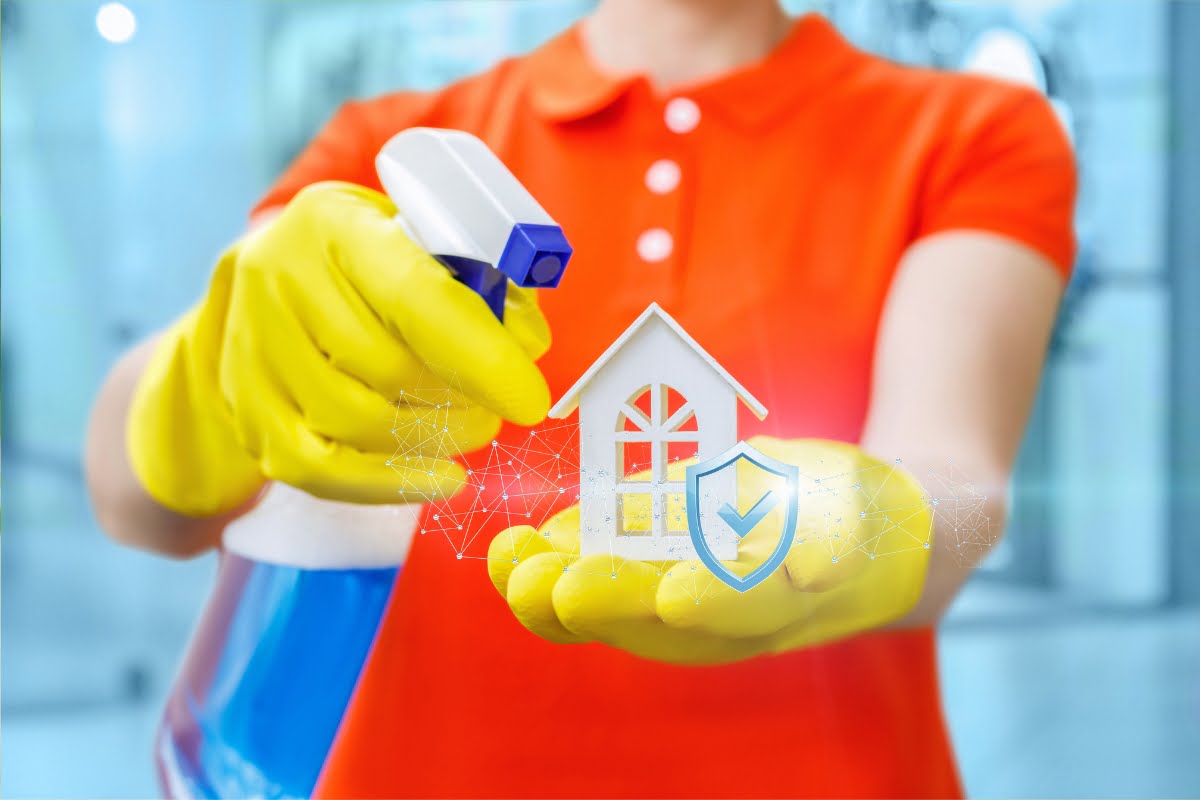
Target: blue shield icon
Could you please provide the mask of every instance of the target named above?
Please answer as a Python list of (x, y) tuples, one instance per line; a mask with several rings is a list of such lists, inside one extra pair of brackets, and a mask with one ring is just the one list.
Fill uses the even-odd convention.
[[(745, 592), (774, 572), (783, 562), (794, 540), (798, 515), (799, 467), (781, 462), (764, 454), (743, 440), (722, 454), (686, 468), (686, 507), (690, 537), (699, 558), (714, 575), (739, 592)], [(742, 539), (781, 501), (787, 503), (785, 521), (778, 543), (768, 559), (744, 576), (737, 575), (717, 559), (703, 532), (700, 483), (704, 477), (729, 469), (736, 469), (739, 459), (744, 459), (765, 472), (779, 476), (786, 481), (786, 497), (782, 498), (772, 489), (757, 500), (752, 508), (743, 515), (738, 512), (736, 495), (717, 510), (717, 515)]]

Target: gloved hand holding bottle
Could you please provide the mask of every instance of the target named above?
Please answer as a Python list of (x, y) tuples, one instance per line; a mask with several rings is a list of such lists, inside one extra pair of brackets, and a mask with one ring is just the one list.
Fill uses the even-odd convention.
[[(493, 538), (488, 555), (489, 575), (517, 618), (529, 630), (550, 641), (565, 643), (599, 641), (643, 657), (674, 663), (720, 663), (817, 644), (886, 625), (900, 618), (916, 604), (924, 586), (932, 536), (932, 508), (919, 483), (899, 465), (881, 462), (852, 444), (820, 440), (787, 440), (759, 437), (749, 442), (767, 456), (799, 467), (801, 475), (835, 479), (801, 494), (796, 534), (782, 566), (743, 594), (719, 581), (700, 561), (650, 562), (630, 560), (604, 553), (579, 557), (579, 505), (572, 506), (551, 518), (539, 531), (527, 525), (509, 528)], [(783, 502), (741, 539), (737, 561), (725, 564), (741, 576), (765, 561), (779, 540)], [(744, 511), (763, 495), (761, 480), (738, 480), (739, 504)], [(626, 503), (624, 530), (636, 530), (649, 516)], [(669, 478), (678, 481), (691, 459), (670, 465)]]
[[(146, 491), (164, 507), (189, 516), (215, 515), (235, 509), (253, 497), (267, 480), (279, 480), (322, 498), (361, 503), (418, 501), (455, 492), (461, 484), (463, 469), (448, 458), (448, 450), (469, 451), (493, 439), (502, 419), (529, 425), (543, 419), (549, 404), (548, 388), (534, 361), (549, 347), (549, 332), (532, 290), (509, 286), (502, 324), (482, 299), (412, 241), (395, 221), (396, 207), (385, 195), (354, 184), (327, 182), (305, 188), (273, 219), (244, 236), (220, 257), (204, 299), (163, 333), (135, 391), (125, 434), (131, 467)], [(408, 430), (428, 411), (423, 398), (445, 395), (450, 385), (458, 391), (445, 415), (452, 448), (435, 433), (408, 443), (410, 460), (391, 469), (386, 466), (398, 446), (392, 428)]]

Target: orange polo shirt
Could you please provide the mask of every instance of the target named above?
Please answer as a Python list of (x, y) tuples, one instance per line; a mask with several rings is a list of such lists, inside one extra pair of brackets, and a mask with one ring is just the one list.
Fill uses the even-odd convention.
[[(336, 178), (379, 188), (372, 158), (390, 135), (409, 126), (455, 127), (481, 136), (565, 230), (576, 251), (560, 288), (540, 295), (555, 341), (540, 364), (557, 398), (652, 300), (660, 304), (771, 410), (763, 423), (743, 411), (738, 433), (858, 440), (866, 412), (873, 347), (883, 303), (902, 253), (920, 237), (952, 229), (980, 229), (1009, 237), (1041, 251), (1066, 276), (1073, 259), (1074, 166), (1069, 143), (1047, 103), (1031, 91), (975, 77), (898, 66), (853, 48), (819, 15), (797, 19), (790, 34), (765, 60), (728, 74), (660, 95), (643, 76), (604, 76), (589, 61), (575, 27), (534, 52), (434, 93), (396, 93), (344, 106), (258, 206), (282, 205), (305, 184)], [(889, 632), (719, 667), (687, 668), (648, 662), (598, 644), (561, 646), (542, 641), (519, 626), (487, 579), (484, 561), (456, 561), (444, 541), (417, 536), (318, 784), (321, 796), (954, 796), (962, 793), (941, 714), (933, 631)]]

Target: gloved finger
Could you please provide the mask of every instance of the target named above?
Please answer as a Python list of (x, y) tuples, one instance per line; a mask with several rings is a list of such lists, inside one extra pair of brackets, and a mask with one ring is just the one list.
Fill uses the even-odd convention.
[(432, 405), (454, 398), (456, 394), (451, 386), (418, 358), (406, 344), (390, 332), (374, 311), (340, 270), (334, 269), (320, 275), (309, 275), (306, 279), (317, 283), (303, 286), (282, 285), (281, 290), (287, 293), (286, 303), (300, 321), (307, 334), (336, 368), (358, 379), (389, 399)]
[(451, 496), (465, 484), (465, 470), (452, 461), (428, 458), (404, 468), (393, 468), (388, 464), (389, 456), (375, 452), (363, 452), (316, 434), (305, 426), (298, 414), (286, 412), (273, 414), (254, 423), (260, 438), (257, 450), (264, 477), (286, 483), (318, 497), (354, 503), (371, 504), (427, 501)]
[(307, 428), (316, 434), (359, 450), (373, 452), (393, 452), (396, 442), (392, 431), (397, 411), (390, 401), (359, 380), (335, 368), (305, 335), (297, 320), (281, 313), (275, 320), (275, 325), (293, 337), (285, 363), (274, 362), (269, 365), (276, 379), (299, 409)]
[[(800, 595), (790, 584), (785, 570), (779, 568), (746, 592), (738, 592), (715, 576), (700, 561), (684, 561), (672, 566), (663, 577), (658, 587), (656, 600), (658, 616), (671, 628), (701, 632), (722, 637), (759, 637), (771, 634), (789, 625), (802, 610)], [(755, 565), (744, 562), (722, 562), (739, 577), (748, 574)]]
[[(455, 462), (443, 459), (430, 457), (423, 457), (401, 466), (390, 460), (385, 462), (399, 479), (398, 488), (393, 487), (395, 495), (399, 497), (401, 503), (424, 503), (447, 499), (455, 495), (467, 486), (467, 480), (464, 469)], [(367, 501), (360, 502), (397, 502), (395, 501)]]
[(504, 327), (509, 330), (524, 350), (532, 359), (537, 360), (549, 349), (551, 342), (550, 328), (538, 304), (537, 290), (533, 288), (521, 287), (509, 280), (505, 299)]
[(532, 360), (491, 314), (484, 302), (468, 288), (452, 279), (440, 266), (433, 269), (423, 264), (409, 264), (414, 300), (406, 311), (398, 316), (402, 323), (402, 334), (413, 350), (447, 381), (459, 386), (467, 397), (519, 425), (533, 425), (544, 419), (550, 404), (549, 389), (543, 376)]
[(506, 596), (509, 577), (521, 560), (542, 553), (551, 552), (551, 546), (532, 526), (518, 525), (506, 529), (494, 537), (489, 545), (487, 559), (489, 576), (501, 596)]
[(580, 505), (575, 504), (558, 512), (543, 524), (539, 532), (539, 536), (550, 545), (551, 551), (556, 553), (573, 556), (578, 556), (580, 552)]
[(501, 422), (498, 416), (480, 406), (462, 400), (459, 404), (447, 403), (448, 407), (400, 404), (395, 406), (390, 427), (395, 455), (404, 458), (423, 455), (451, 458), (474, 451), (490, 443), (500, 430)]
[(625, 633), (649, 622), (660, 623), (655, 610), (654, 595), (659, 576), (653, 564), (604, 554), (593, 554), (580, 558), (563, 574), (554, 587), (553, 602), (557, 617), (567, 629), (587, 638), (601, 640), (617, 646)]
[(570, 569), (572, 557), (552, 552), (543, 552), (520, 561), (511, 572), (507, 582), (506, 599), (514, 615), (522, 625), (540, 637), (556, 643), (581, 643), (590, 639), (565, 627), (558, 618), (553, 599), (556, 584)]
[(542, 420), (549, 408), (549, 391), (544, 378), (515, 337), (493, 315), (482, 298), (452, 277), (447, 269), (413, 243), (393, 219), (394, 205), (378, 192), (349, 184), (318, 184), (305, 190), (306, 216), (318, 224), (320, 241), (333, 248), (339, 266), (349, 281), (390, 330), (409, 345), (418, 358), (450, 384), (460, 386), (464, 394), (512, 422), (529, 426)]

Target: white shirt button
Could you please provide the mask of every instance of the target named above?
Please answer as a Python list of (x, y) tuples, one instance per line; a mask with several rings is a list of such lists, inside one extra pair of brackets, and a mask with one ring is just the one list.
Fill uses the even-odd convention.
[(700, 120), (700, 110), (697, 104), (690, 99), (683, 97), (676, 97), (667, 102), (665, 109), (665, 121), (667, 128), (676, 133), (683, 134), (692, 131), (698, 124)]
[(667, 230), (660, 228), (653, 228), (645, 231), (638, 237), (636, 246), (638, 254), (644, 261), (652, 263), (662, 261), (670, 255), (673, 249), (673, 240), (671, 235)]
[(647, 188), (652, 192), (658, 194), (666, 194), (672, 191), (678, 186), (681, 176), (681, 169), (677, 163), (668, 159), (661, 159), (653, 163), (646, 172), (645, 181)]

